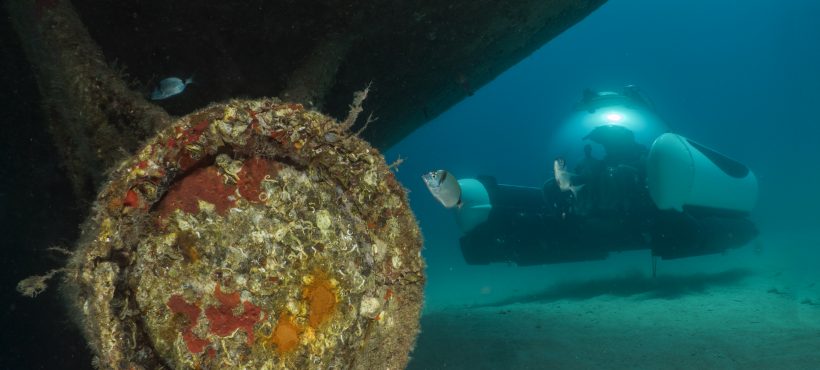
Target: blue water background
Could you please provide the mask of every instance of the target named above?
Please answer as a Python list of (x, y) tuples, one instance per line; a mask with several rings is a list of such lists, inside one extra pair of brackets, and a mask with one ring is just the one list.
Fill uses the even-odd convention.
[(423, 172), (444, 167), (460, 178), (490, 173), (504, 183), (539, 186), (551, 175), (548, 143), (551, 133), (572, 111), (584, 88), (616, 90), (627, 84), (638, 84), (651, 98), (673, 131), (698, 141), (748, 165), (759, 177), (760, 200), (752, 216), (760, 228), (765, 254), (753, 254), (750, 247), (733, 251), (727, 256), (708, 256), (661, 263), (660, 272), (715, 271), (752, 264), (779, 263), (809, 271), (820, 261), (820, 237), (816, 231), (820, 225), (820, 29), (820, 1), (691, 1), (613, 0), (509, 70), (386, 152), (388, 162), (400, 157), (406, 159), (396, 176), (409, 191), (410, 200), (425, 235), (424, 255), (428, 263), (427, 312), (449, 306), (491, 300), (546, 286), (553, 281), (649, 269), (648, 253), (626, 253), (605, 261), (525, 268), (510, 266), (466, 266), (458, 249), (458, 229), (453, 215), (433, 200), (419, 179)]

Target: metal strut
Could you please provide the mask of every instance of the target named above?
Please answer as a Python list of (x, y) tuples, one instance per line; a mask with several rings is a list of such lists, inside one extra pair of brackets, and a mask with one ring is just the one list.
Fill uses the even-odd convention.
[(652, 277), (655, 278), (656, 276), (657, 270), (657, 266), (658, 256), (654, 255), (652, 255), (651, 265), (652, 267)]

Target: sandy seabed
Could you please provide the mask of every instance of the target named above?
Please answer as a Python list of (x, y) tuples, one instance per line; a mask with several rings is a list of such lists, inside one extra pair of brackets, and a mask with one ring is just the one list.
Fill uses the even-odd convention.
[[(820, 271), (820, 258), (799, 262), (782, 258), (768, 258), (749, 269), (749, 261), (734, 261), (721, 268), (692, 268), (698, 272), (686, 272), (686, 266), (672, 266), (671, 271), (653, 278), (644, 273), (603, 274), (593, 279), (572, 278), (545, 288), (525, 291), (497, 289), (504, 284), (504, 275), (484, 273), (484, 279), (497, 279), (492, 284), (467, 274), (462, 284), (463, 290), (477, 292), (474, 297), (458, 297), (453, 286), (436, 288), (432, 285), (428, 306), (422, 319), (422, 329), (409, 369), (800, 369), (820, 369)], [(491, 289), (504, 290), (505, 294), (493, 294)]]

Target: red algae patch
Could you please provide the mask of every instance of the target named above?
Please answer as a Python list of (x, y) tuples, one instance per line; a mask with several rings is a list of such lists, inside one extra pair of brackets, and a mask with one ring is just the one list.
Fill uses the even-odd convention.
[(138, 194), (133, 190), (129, 189), (125, 197), (122, 202), (122, 205), (126, 207), (138, 208), (140, 206), (140, 202)]
[(176, 181), (169, 189), (157, 206), (157, 211), (161, 219), (165, 219), (177, 209), (187, 213), (198, 213), (200, 200), (213, 204), (217, 213), (223, 215), (235, 204), (234, 193), (234, 187), (225, 184), (221, 175), (215, 165), (198, 169)]
[(187, 320), (187, 325), (182, 331), (183, 338), (189, 351), (193, 353), (201, 353), (204, 349), (204, 347), (210, 343), (208, 340), (199, 338), (192, 332), (193, 327), (197, 324), (199, 315), (201, 311), (197, 305), (191, 303), (187, 303), (180, 295), (172, 295), (168, 300), (167, 305), (173, 314), (182, 314)]
[[(179, 179), (170, 186), (166, 194), (157, 204), (157, 213), (162, 221), (178, 209), (186, 213), (196, 213), (200, 211), (199, 206), (200, 200), (214, 205), (214, 210), (221, 215), (225, 215), (229, 209), (236, 205), (236, 199), (240, 196), (253, 203), (261, 203), (263, 191), (261, 186), (263, 181), (276, 175), (281, 166), (278, 162), (258, 157), (253, 157), (242, 162), (242, 167), (236, 174), (236, 184), (225, 180), (229, 177), (221, 172), (216, 165), (196, 169)], [(135, 207), (140, 203), (135, 195), (131, 198), (126, 197), (125, 205)]]
[(275, 176), (282, 165), (272, 160), (263, 159), (258, 157), (254, 157), (244, 161), (242, 169), (238, 173), (239, 179), (237, 183), (238, 190), (242, 197), (251, 202), (261, 202), (260, 195), (262, 192), (261, 183), (267, 177), (271, 178)]
[(243, 309), (241, 314), (235, 315), (234, 310), (240, 305), (240, 296), (238, 291), (230, 294), (222, 293), (218, 283), (215, 289), (214, 295), (221, 304), (217, 306), (206, 307), (205, 314), (209, 321), (209, 331), (212, 333), (222, 337), (230, 336), (237, 330), (241, 330), (246, 333), (248, 346), (252, 344), (254, 340), (253, 327), (261, 318), (262, 309), (247, 301), (243, 302)]
[[(218, 283), (214, 292), (214, 296), (219, 302), (219, 306), (211, 306), (205, 309), (205, 315), (208, 321), (209, 332), (222, 337), (231, 336), (237, 329), (245, 332), (247, 336), (247, 344), (252, 345), (254, 339), (253, 326), (263, 317), (261, 308), (247, 301), (241, 302), (239, 292), (229, 293), (223, 293)], [(172, 313), (183, 316), (186, 324), (181, 333), (188, 349), (192, 353), (201, 353), (210, 342), (209, 340), (197, 337), (193, 332), (193, 328), (197, 325), (201, 309), (194, 303), (187, 303), (181, 295), (175, 294), (170, 297), (166, 304)], [(235, 314), (235, 309), (242, 303), (242, 314)]]

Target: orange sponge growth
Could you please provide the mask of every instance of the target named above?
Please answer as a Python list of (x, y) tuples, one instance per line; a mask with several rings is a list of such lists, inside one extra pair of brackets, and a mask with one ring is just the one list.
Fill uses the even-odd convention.
[(313, 281), (304, 288), (303, 295), (304, 299), (308, 301), (309, 307), (308, 325), (315, 329), (329, 318), (335, 312), (337, 300), (334, 286), (328, 278), (326, 274), (320, 273), (315, 275)]
[(274, 330), (269, 337), (265, 338), (267, 343), (275, 345), (277, 350), (280, 354), (288, 352), (294, 349), (299, 344), (299, 336), (301, 333), (300, 327), (293, 321), (293, 317), (283, 314), (280, 317)]

